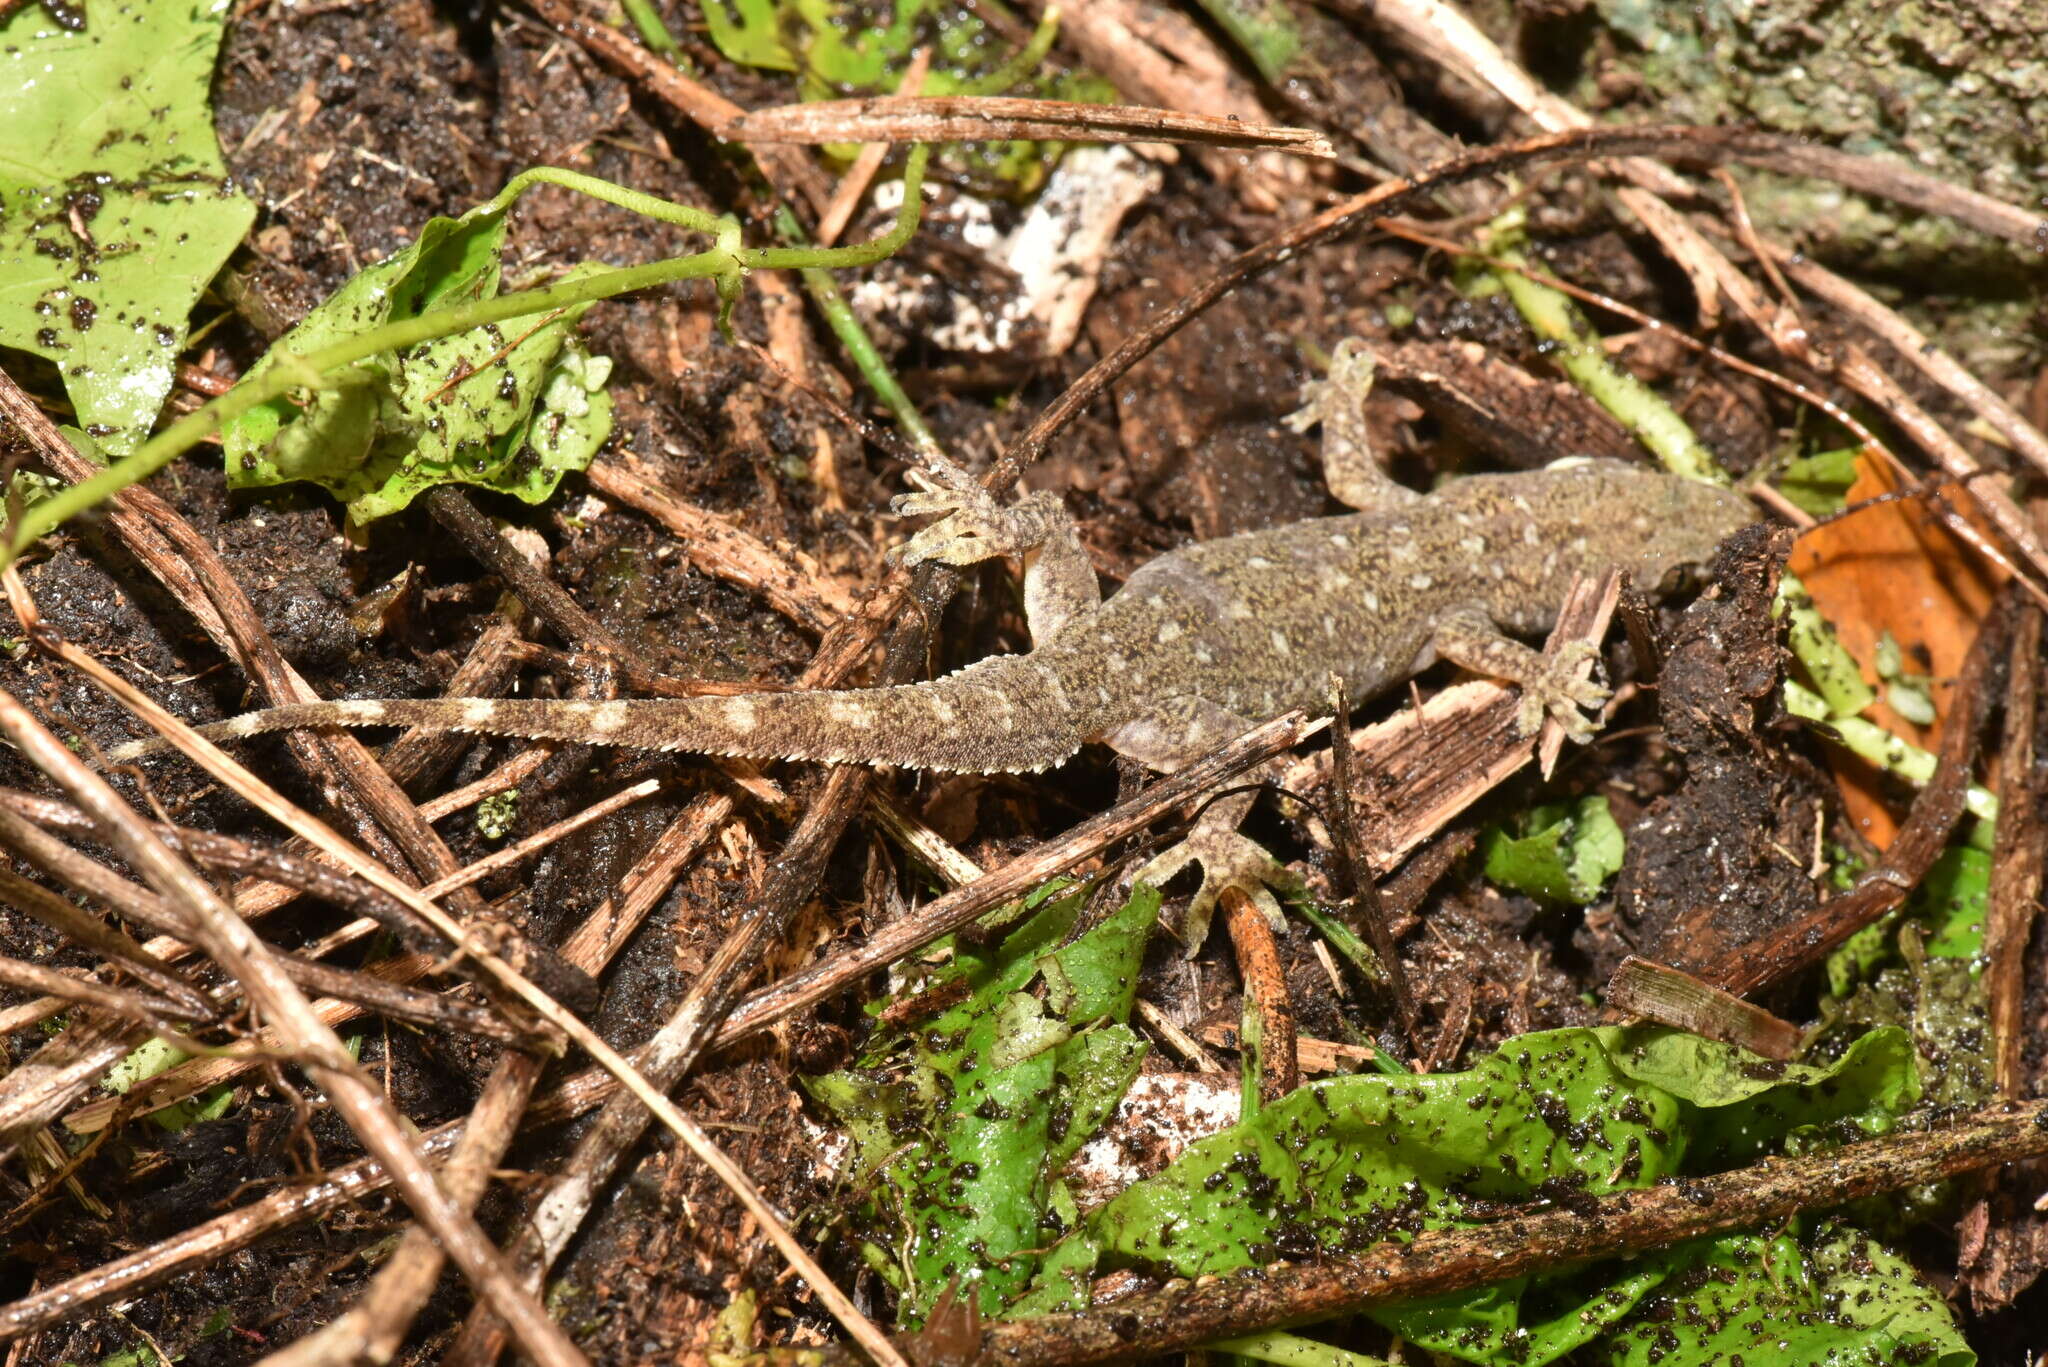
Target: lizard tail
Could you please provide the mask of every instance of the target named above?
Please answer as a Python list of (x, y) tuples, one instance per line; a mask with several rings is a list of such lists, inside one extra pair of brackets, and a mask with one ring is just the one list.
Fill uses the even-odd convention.
[[(1040, 770), (1065, 760), (1098, 726), (1074, 713), (1052, 671), (1021, 656), (998, 656), (929, 683), (870, 689), (604, 701), (458, 698), (342, 701), (287, 705), (196, 728), (215, 742), (296, 728), (394, 726), (753, 758), (889, 764), (912, 768), (981, 773)], [(117, 762), (166, 748), (166, 742), (153, 739), (130, 743), (108, 753)]]

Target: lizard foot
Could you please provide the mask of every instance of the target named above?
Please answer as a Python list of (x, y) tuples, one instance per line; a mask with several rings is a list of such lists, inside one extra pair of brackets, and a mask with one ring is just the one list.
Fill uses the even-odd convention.
[(941, 483), (915, 470), (908, 477), (919, 490), (893, 499), (891, 508), (898, 516), (944, 515), (889, 553), (892, 559), (911, 565), (930, 560), (962, 566), (1009, 555), (1021, 554), (1044, 544), (1067, 515), (1058, 494), (1046, 491), (1030, 494), (1012, 506), (1003, 506), (977, 485), (956, 486)]
[(1302, 880), (1273, 857), (1264, 848), (1233, 829), (1206, 827), (1199, 822), (1182, 841), (1167, 849), (1137, 871), (1134, 880), (1161, 886), (1191, 862), (1200, 862), (1203, 882), (1186, 910), (1181, 929), (1184, 957), (1193, 958), (1204, 943), (1218, 898), (1226, 888), (1237, 887), (1247, 893), (1277, 931), (1285, 927), (1281, 909), (1271, 889), (1294, 894), (1303, 888)]
[(1591, 741), (1598, 728), (1582, 709), (1597, 710), (1610, 698), (1611, 690), (1592, 679), (1577, 677), (1581, 668), (1600, 657), (1597, 648), (1584, 641), (1572, 641), (1543, 656), (1542, 670), (1535, 678), (1524, 681), (1516, 728), (1521, 737), (1533, 736), (1541, 727), (1546, 715), (1558, 721), (1570, 739), (1582, 744)]
[(1311, 378), (1302, 384), (1302, 406), (1282, 420), (1295, 433), (1304, 433), (1316, 425), (1342, 419), (1355, 412), (1360, 413), (1374, 382), (1375, 364), (1373, 356), (1354, 339), (1345, 338), (1333, 349), (1326, 374), (1320, 378)]

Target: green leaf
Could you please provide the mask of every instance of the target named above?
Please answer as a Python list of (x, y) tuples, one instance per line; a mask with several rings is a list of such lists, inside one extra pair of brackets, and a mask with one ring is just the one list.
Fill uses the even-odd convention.
[(1729, 1046), (1677, 1031), (1639, 1031), (1613, 1053), (1616, 1067), (1633, 1082), (1678, 1096), (1690, 1106), (1685, 1139), (1687, 1153), (1705, 1159), (1686, 1170), (1713, 1171), (1749, 1164), (1774, 1151), (1806, 1151), (1820, 1141), (1839, 1142), (1848, 1131), (1872, 1136), (1888, 1132), (1894, 1119), (1918, 1102), (1923, 1092), (1910, 1037), (1904, 1029), (1880, 1028), (1859, 1036), (1830, 1064), (1803, 1064), (1768, 1061)]
[(1983, 952), (1983, 935), (1992, 857), (1982, 850), (1966, 846), (1952, 846), (1939, 857), (1908, 903), (1908, 913), (1920, 919), (1928, 929), (1926, 953), (1934, 957), (1973, 960)]
[(124, 1096), (137, 1085), (164, 1072), (189, 1058), (188, 1054), (159, 1038), (151, 1037), (117, 1061), (100, 1082), (106, 1090)]
[(712, 41), (729, 60), (760, 69), (784, 71), (798, 70), (798, 59), (781, 38), (776, 0), (704, 0), (703, 15)]
[[(345, 501), (356, 525), (403, 510), (420, 492), (444, 483), (472, 484), (539, 504), (551, 495), (565, 473), (586, 467), (610, 432), (609, 359), (590, 357), (573, 332), (586, 303), (534, 318), (476, 328), (365, 361), (325, 387), (256, 405), (226, 426), (222, 434), (230, 487), (240, 489), (303, 480), (318, 483)], [(456, 219), (434, 217), (411, 246), (356, 274), (267, 352), (250, 376), (386, 323), (409, 320), (445, 307), (496, 297), (506, 209), (495, 202)], [(567, 280), (603, 269), (589, 263), (565, 274)]]
[(1126, 1025), (1140, 964), (1160, 900), (1156, 890), (1141, 887), (1121, 909), (1068, 944), (1088, 896), (1035, 894), (1039, 910), (991, 952), (957, 944), (955, 964), (930, 990), (966, 992), (966, 998), (928, 1023), (879, 1035), (851, 1069), (806, 1081), (807, 1088), (854, 1136), (850, 1171), (870, 1188), (863, 1212), (869, 1257), (903, 1289), (898, 1321), (915, 1326), (954, 1279), (977, 1289), (982, 1310), (993, 1314), (1013, 1301), (1039, 1271), (1039, 1254), (1073, 1219), (1055, 1175), (1117, 1106), (1144, 1056), (1145, 1045)]
[[(1812, 721), (1855, 717), (1875, 700), (1876, 694), (1862, 677), (1854, 658), (1842, 644), (1796, 577), (1788, 572), (1781, 576), (1774, 612), (1787, 620), (1787, 644), (1824, 704), (1814, 716), (1792, 709)], [(1792, 681), (1787, 680), (1787, 703), (1793, 705)]]
[(188, 1098), (174, 1102), (150, 1113), (151, 1121), (167, 1132), (176, 1133), (193, 1125), (223, 1117), (233, 1107), (235, 1088), (226, 1084), (221, 1084)]
[[(1921, 939), (1917, 922), (1896, 923), (1892, 932), (1902, 961), (1884, 967), (1847, 997), (1823, 1003), (1827, 1026), (1812, 1046), (1819, 1051), (1833, 1049), (1872, 1026), (1910, 1031), (1926, 1083), (1927, 1103), (1935, 1109), (1964, 1109), (1987, 1103), (1994, 1095), (1992, 1045), (1985, 981), (1972, 960), (1929, 955)], [(1904, 1209), (1909, 1197), (1893, 1201), (1894, 1209)]]
[(1846, 999), (1860, 983), (1872, 981), (1880, 970), (1899, 962), (1896, 944), (1902, 923), (1913, 922), (1925, 936), (1924, 952), (1931, 958), (1973, 961), (1983, 952), (1983, 931), (1991, 866), (1990, 853), (1961, 843), (1944, 850), (1903, 907), (1848, 938), (1826, 961), (1829, 997)]
[(1746, 1362), (1857, 1366), (1867, 1363), (1911, 1363), (1926, 1367), (1973, 1367), (1977, 1359), (1962, 1338), (1942, 1299), (1924, 1284), (1905, 1261), (1855, 1228), (1829, 1221), (1808, 1237), (1741, 1234), (1717, 1237), (1659, 1255), (1672, 1274), (1658, 1293), (1649, 1297), (1605, 1339), (1599, 1360), (1611, 1367)]
[[(1463, 1073), (1403, 1077), (1363, 1075), (1314, 1083), (1262, 1109), (1257, 1116), (1192, 1146), (1173, 1164), (1100, 1208), (1047, 1259), (1048, 1273), (1023, 1308), (1046, 1309), (1071, 1299), (1106, 1262), (1190, 1277), (1364, 1247), (1424, 1229), (1472, 1225), (1542, 1195), (1566, 1191), (1599, 1196), (1695, 1171), (1719, 1170), (1802, 1134), (1810, 1142), (1845, 1125), (1880, 1130), (1917, 1095), (1909, 1044), (1896, 1030), (1872, 1031), (1829, 1067), (1772, 1064), (1734, 1048), (1667, 1031), (1600, 1027), (1519, 1036)], [(1608, 1263), (1374, 1312), (1372, 1317), (1418, 1346), (1473, 1362), (1511, 1362), (1536, 1367), (1593, 1340), (1672, 1274), (1673, 1262), (1648, 1259)]]
[(1219, 25), (1269, 83), (1283, 84), (1304, 44), (1298, 21), (1282, 0), (1197, 0), (1203, 10)]
[(1489, 828), (1481, 841), (1487, 878), (1545, 903), (1584, 905), (1596, 900), (1607, 880), (1620, 868), (1625, 850), (1625, 835), (1612, 816), (1607, 798), (1593, 794), (1570, 804), (1543, 805), (1530, 810), (1517, 824), (1519, 836), (1500, 826)]
[(1855, 481), (1858, 449), (1851, 447), (1819, 453), (1793, 460), (1786, 467), (1778, 482), (1778, 490), (1793, 504), (1814, 517), (1827, 517), (1841, 510), (1845, 503), (1847, 491)]
[(30, 351), (57, 363), (81, 424), (114, 456), (127, 454), (145, 437), (171, 387), (193, 305), (254, 220), (255, 206), (229, 183), (211, 122), (208, 89), (229, 2), (156, 3), (151, 0), (93, 0), (82, 32), (60, 27), (39, 3), (22, 5), (0, 23), (0, 256), (0, 345)]

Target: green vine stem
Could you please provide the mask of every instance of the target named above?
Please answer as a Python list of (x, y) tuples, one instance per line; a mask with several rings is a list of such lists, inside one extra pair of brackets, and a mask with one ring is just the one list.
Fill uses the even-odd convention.
[[(939, 443), (879, 350), (830, 271), (818, 266), (801, 269), (799, 276), (824, 319), (860, 375), (894, 417), (898, 425), (917, 450), (930, 455), (940, 451)], [(803, 243), (804, 233), (800, 223), (786, 206), (778, 207), (773, 222), (778, 234), (791, 244)], [(906, 202), (916, 188), (906, 176)]]
[(892, 230), (870, 242), (826, 249), (813, 246), (748, 248), (741, 242), (738, 222), (568, 170), (544, 167), (523, 172), (473, 214), (501, 213), (526, 189), (541, 183), (554, 184), (715, 239), (711, 249), (689, 256), (607, 271), (548, 286), (434, 310), (301, 355), (284, 355), (267, 373), (242, 383), (159, 432), (130, 456), (88, 480), (59, 491), (23, 514), (0, 556), (0, 568), (15, 561), (25, 547), (70, 519), (154, 473), (233, 418), (292, 389), (349, 383), (335, 373), (381, 354), (490, 324), (689, 279), (712, 278), (721, 303), (721, 323), (724, 327), (749, 270), (836, 270), (869, 265), (898, 251), (916, 230), (920, 218), (922, 178), (930, 149), (920, 145), (911, 150), (905, 170), (903, 204)]
[(1488, 272), (1530, 327), (1548, 345), (1547, 356), (1591, 398), (1621, 422), (1673, 474), (1726, 486), (1730, 477), (1677, 411), (1648, 385), (1608, 358), (1599, 333), (1566, 294), (1511, 267), (1528, 267), (1521, 247), (1525, 218), (1520, 210), (1511, 210), (1490, 224), (1483, 235), (1489, 255), (1479, 258), (1497, 267)]

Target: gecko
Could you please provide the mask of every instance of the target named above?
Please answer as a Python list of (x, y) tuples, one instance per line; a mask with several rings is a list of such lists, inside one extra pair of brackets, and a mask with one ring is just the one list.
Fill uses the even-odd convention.
[[(1442, 660), (1522, 687), (1516, 730), (1531, 736), (1549, 715), (1582, 741), (1609, 690), (1578, 673), (1595, 648), (1582, 642), (1545, 654), (1514, 638), (1548, 632), (1573, 577), (1619, 567), (1650, 589), (1678, 566), (1700, 562), (1756, 512), (1733, 490), (1614, 461), (1567, 461), (1539, 471), (1457, 477), (1426, 496), (1396, 482), (1377, 465), (1366, 438), (1365, 399), (1373, 377), (1370, 354), (1347, 340), (1335, 348), (1326, 377), (1308, 382), (1295, 430), (1321, 423), (1324, 476), (1334, 497), (1355, 511), (1226, 537), (1155, 556), (1104, 599), (1072, 518), (1057, 492), (1039, 491), (1003, 505), (959, 469), (912, 473), (916, 491), (894, 500), (899, 514), (940, 516), (892, 552), (902, 562), (936, 561), (963, 566), (998, 557), (1021, 557), (1029, 653), (991, 656), (937, 680), (887, 687), (608, 701), (468, 698), (334, 701), (282, 706), (198, 728), (213, 740), (302, 727), (406, 726), (656, 750), (979, 773), (1047, 770), (1095, 741), (1160, 772), (1180, 768), (1255, 724), (1295, 708), (1327, 716), (1335, 693), (1362, 703)], [(1183, 839), (1136, 874), (1157, 885), (1197, 862), (1203, 877), (1180, 927), (1188, 954), (1199, 947), (1218, 894), (1237, 885), (1277, 919), (1273, 889), (1296, 890), (1299, 879), (1237, 828), (1258, 796), (1246, 791), (1212, 802)], [(113, 753), (117, 760), (161, 746), (145, 740)]]

